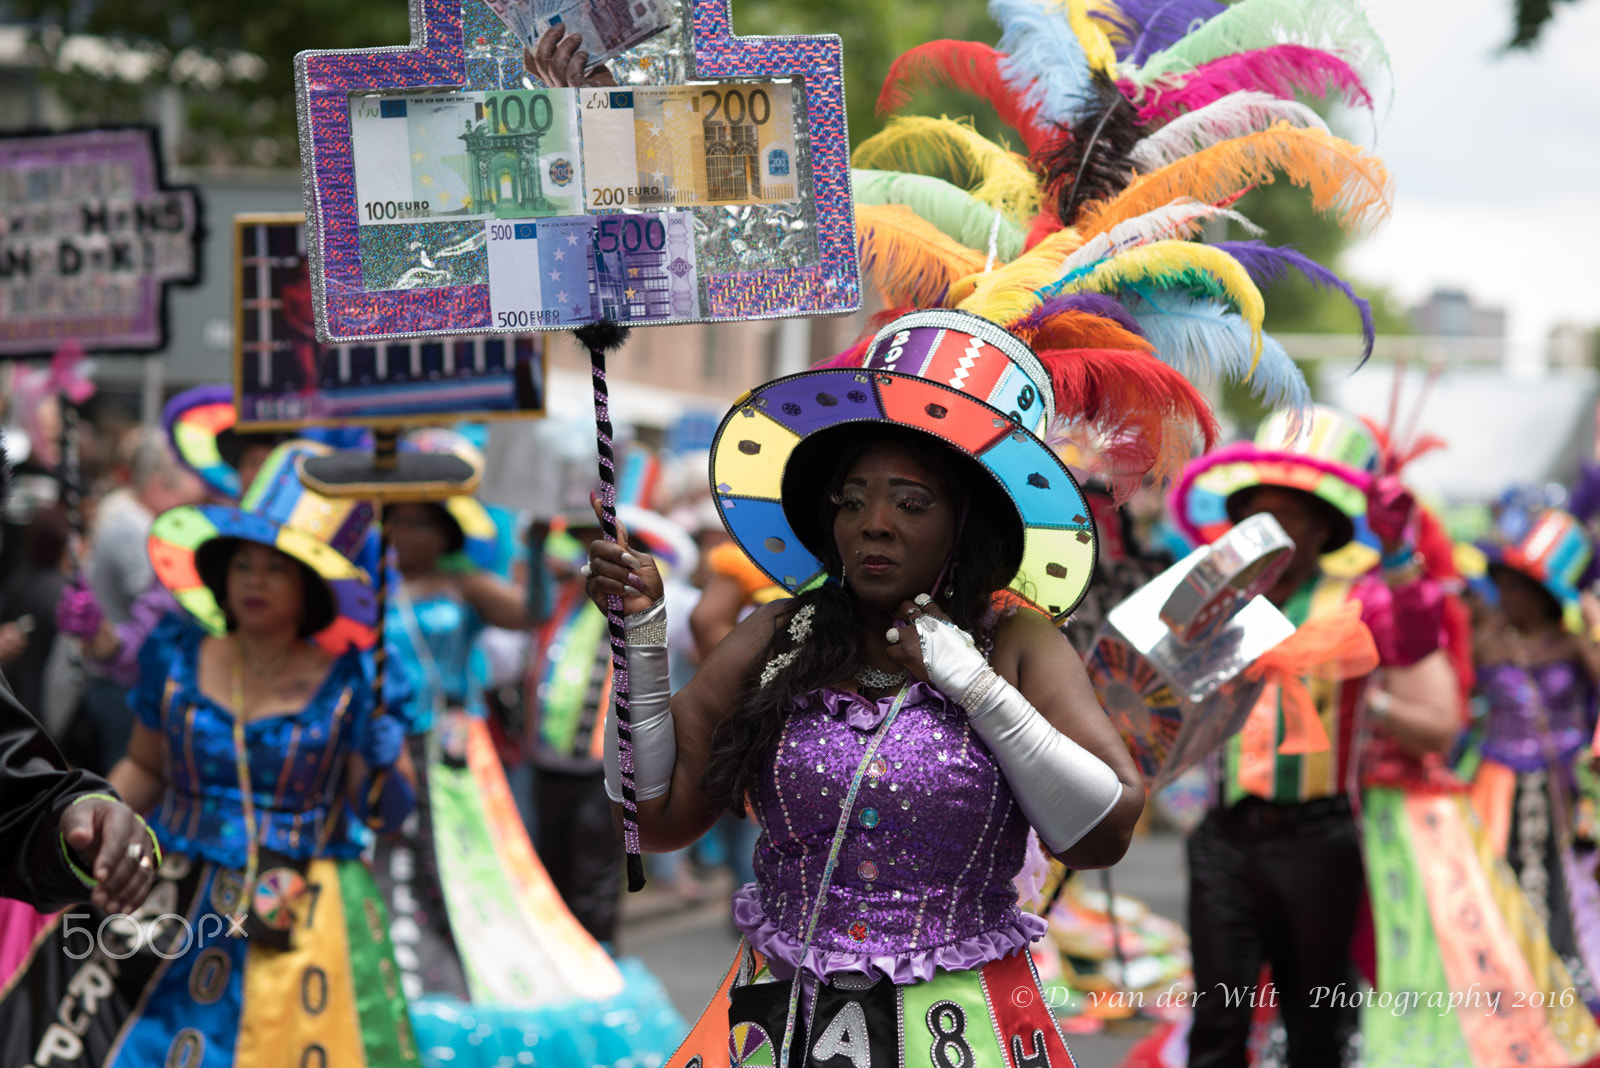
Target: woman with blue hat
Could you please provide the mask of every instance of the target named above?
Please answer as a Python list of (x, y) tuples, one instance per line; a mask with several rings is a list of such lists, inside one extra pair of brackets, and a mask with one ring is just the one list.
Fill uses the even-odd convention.
[[(396, 923), (392, 936), (424, 1064), (466, 1068), (505, 1065), (531, 1045), (555, 1063), (596, 1066), (664, 1055), (677, 1020), (658, 982), (634, 961), (617, 965), (565, 907), (522, 822), (486, 720), (483, 693), (487, 670), (478, 641), (488, 626), (521, 630), (528, 626), (523, 593), (492, 573), (497, 529), (485, 508), (469, 494), (438, 502), (395, 504), (384, 509), (393, 548), (387, 630), (396, 660), (421, 698), (407, 746), (418, 775), (418, 806), (402, 835), (377, 841), (373, 866)], [(484, 456), (465, 437), (452, 431), (430, 427), (402, 438), (401, 449), (455, 453), (481, 472)]]
[[(148, 550), (157, 576), (187, 613), (168, 618), (144, 645), (131, 702), (138, 719), (128, 753), (108, 778), (132, 806), (148, 812), (165, 856), (153, 893), (131, 917), (66, 914), (36, 945), (36, 951), (0, 1002), (0, 1044), (15, 1064), (46, 1057), (77, 1064), (250, 1064), (405, 1065), (419, 1062), (377, 887), (361, 856), (367, 831), (395, 832), (413, 806), (412, 769), (403, 747), (408, 709), (403, 685), (378, 698), (365, 650), (375, 641), (376, 603), (370, 576), (352, 560), (372, 532), (373, 506), (364, 502), (326, 500), (303, 488), (296, 469), (304, 450), (288, 444), (275, 450), (240, 506), (200, 505), (166, 511), (152, 525)], [(61, 1004), (72, 1004), (71, 1029), (56, 1023)]]

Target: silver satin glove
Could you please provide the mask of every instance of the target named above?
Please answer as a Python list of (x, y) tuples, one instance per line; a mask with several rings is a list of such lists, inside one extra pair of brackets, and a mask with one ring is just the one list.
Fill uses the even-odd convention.
[[(637, 801), (645, 801), (667, 794), (676, 760), (675, 731), (671, 712), (668, 650), (665, 641), (666, 614), (664, 601), (658, 601), (650, 608), (626, 617), (624, 623), (628, 638), (626, 658), (628, 664), (635, 794)], [(604, 757), (605, 790), (611, 801), (622, 802), (618, 728), (614, 705), (606, 730)]]
[(968, 712), (970, 723), (997, 761), (1018, 804), (1045, 846), (1055, 854), (1069, 849), (1108, 815), (1122, 796), (1122, 783), (1108, 765), (1055, 728), (1020, 692), (994, 672), (965, 631), (948, 622), (923, 614), (915, 622), (924, 662), (931, 682)]

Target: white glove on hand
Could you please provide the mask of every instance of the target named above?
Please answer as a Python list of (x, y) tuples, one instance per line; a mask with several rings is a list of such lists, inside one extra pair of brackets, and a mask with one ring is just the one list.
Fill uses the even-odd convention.
[(1122, 783), (1108, 765), (1059, 731), (1016, 689), (994, 672), (965, 631), (946, 621), (924, 614), (914, 621), (929, 681), (964, 708), (974, 729), (998, 762), (1015, 799), (1046, 847), (1057, 854), (1069, 849), (1106, 817), (1122, 797)]

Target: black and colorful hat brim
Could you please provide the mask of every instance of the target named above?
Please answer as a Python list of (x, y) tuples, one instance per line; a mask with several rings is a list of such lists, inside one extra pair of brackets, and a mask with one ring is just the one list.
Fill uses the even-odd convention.
[(1552, 598), (1563, 611), (1577, 609), (1580, 603), (1580, 592), (1576, 587), (1539, 574), (1536, 569), (1507, 551), (1509, 547), (1496, 543), (1486, 541), (1477, 543), (1476, 547), (1484, 556), (1485, 575), (1492, 580), (1495, 570), (1500, 569), (1513, 572), (1534, 583)]
[(202, 545), (217, 538), (231, 538), (272, 547), (301, 562), (326, 583), (334, 605), (334, 620), (312, 638), (328, 652), (341, 653), (351, 645), (363, 649), (371, 647), (376, 640), (377, 602), (367, 574), (329, 544), (299, 530), (232, 507), (214, 504), (177, 507), (158, 516), (152, 525), (148, 541), (149, 555), (157, 578), (194, 619), (212, 634), (220, 635), (226, 632), (225, 615), (215, 596), (200, 576), (195, 556)]
[(1240, 495), (1263, 486), (1294, 490), (1314, 498), (1337, 524), (1327, 552), (1332, 553), (1371, 537), (1366, 520), (1366, 495), (1371, 480), (1368, 474), (1317, 458), (1279, 450), (1267, 450), (1250, 443), (1238, 443), (1195, 461), (1187, 470), (1173, 496), (1175, 521), (1186, 536), (1199, 544), (1210, 544), (1234, 526), (1233, 504)]
[(924, 433), (951, 445), (977, 462), (993, 479), (1015, 509), (1023, 532), (1021, 564), (1009, 587), (1059, 621), (1076, 609), (1093, 577), (1098, 545), (1089, 507), (1075, 479), (1053, 451), (1000, 410), (959, 390), (916, 376), (894, 372), (836, 369), (801, 373), (772, 381), (741, 398), (722, 421), (711, 449), (711, 482), (717, 507), (730, 536), (763, 572), (792, 593), (811, 588), (827, 577), (820, 560), (788, 518), (782, 502), (786, 471), (797, 446), (822, 431), (852, 423), (894, 425)]
[(233, 431), (237, 417), (231, 386), (200, 386), (179, 394), (168, 401), (163, 411), (163, 424), (177, 457), (212, 490), (229, 498), (238, 499), (242, 492), (236, 451), (228, 439), (238, 440)]

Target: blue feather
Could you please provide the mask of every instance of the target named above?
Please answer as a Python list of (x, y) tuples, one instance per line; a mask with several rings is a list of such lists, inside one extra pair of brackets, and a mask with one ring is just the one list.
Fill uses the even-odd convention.
[(1357, 295), (1346, 282), (1333, 272), (1290, 246), (1271, 246), (1259, 241), (1218, 242), (1213, 246), (1228, 253), (1244, 267), (1259, 287), (1283, 280), (1291, 270), (1297, 270), (1317, 287), (1341, 293), (1354, 305), (1361, 318), (1364, 344), (1360, 363), (1364, 364), (1371, 354), (1375, 343), (1375, 327), (1370, 303)]
[(1170, 290), (1141, 287), (1123, 292), (1122, 301), (1133, 315), (1160, 358), (1192, 381), (1199, 382), (1218, 378), (1249, 383), (1252, 393), (1272, 408), (1307, 409), (1311, 403), (1310, 390), (1300, 369), (1279, 342), (1264, 336), (1260, 361), (1254, 373), (1250, 373), (1252, 346), (1251, 330), (1239, 315), (1220, 302)]
[(1151, 53), (1169, 48), (1199, 25), (1223, 12), (1227, 6), (1214, 0), (1118, 0), (1117, 6), (1125, 17), (1139, 27), (1127, 56), (1135, 65), (1142, 64)]
[(1065, 6), (1045, 0), (989, 0), (989, 13), (1004, 31), (998, 49), (1006, 55), (998, 67), (1008, 86), (1030, 107), (1037, 105), (1040, 124), (1070, 125), (1084, 109), (1096, 103), (1092, 77), (1082, 45), (1068, 23)]

